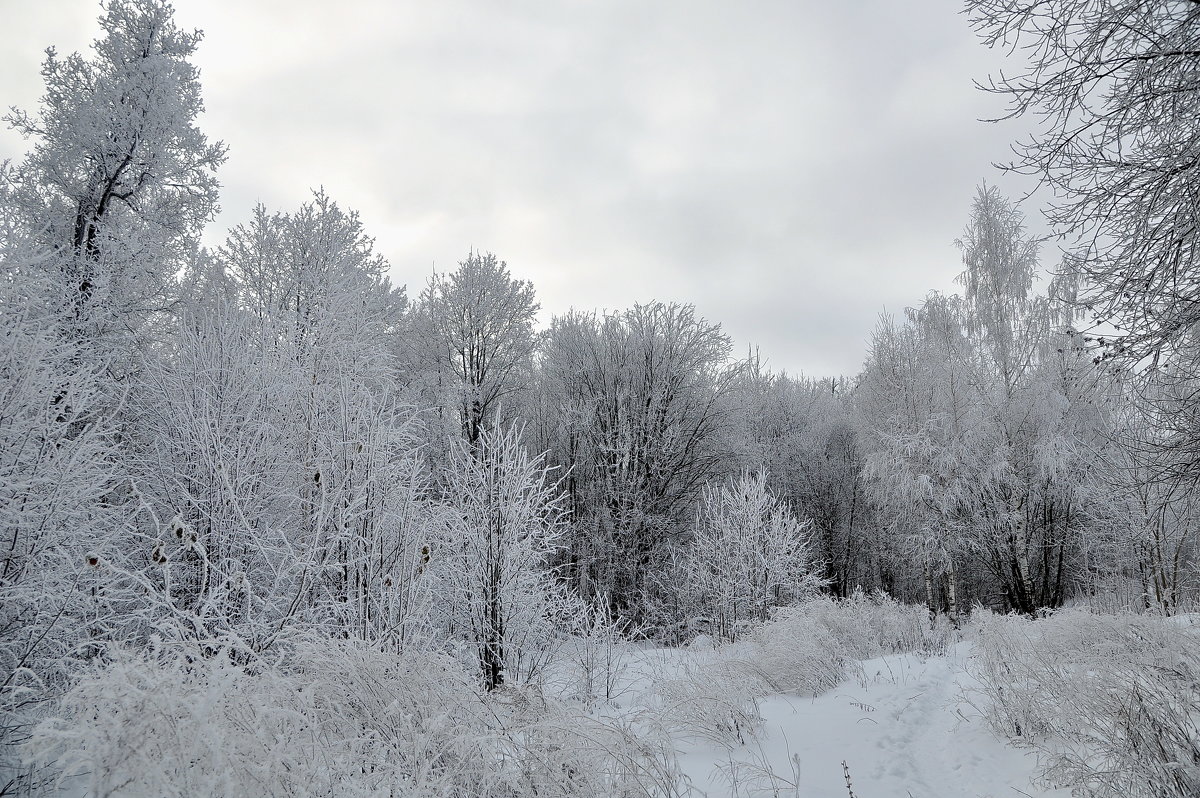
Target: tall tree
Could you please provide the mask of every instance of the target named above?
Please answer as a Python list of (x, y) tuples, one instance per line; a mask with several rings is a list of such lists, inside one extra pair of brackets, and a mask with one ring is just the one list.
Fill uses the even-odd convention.
[[(965, 298), (931, 295), (919, 309), (909, 311), (905, 325), (885, 324), (877, 331), (858, 397), (871, 436), (867, 470), (877, 503), (904, 511), (894, 515), (901, 540), (925, 562), (925, 595), (932, 608), (959, 606), (959, 587), (973, 588), (976, 596), (1025, 613), (1062, 603), (1081, 542), (1080, 531), (1097, 517), (1096, 507), (1080, 507), (1091, 477), (1088, 451), (1097, 445), (1103, 425), (1093, 367), (1073, 333), (1055, 330), (1055, 322), (1071, 319), (1062, 303), (1033, 291), (1037, 246), (1025, 235), (1020, 211), (991, 188), (978, 193), (963, 240)], [(941, 601), (936, 583), (945, 579), (945, 602)]]
[[(1009, 116), (1036, 117), (1041, 129), (1015, 148), (1017, 159), (1007, 168), (1035, 175), (1051, 187), (1055, 200), (1046, 215), (1058, 232), (1075, 237), (1065, 266), (1082, 280), (1080, 298), (1095, 320), (1117, 328), (1099, 341), (1106, 354), (1144, 371), (1154, 383), (1177, 382), (1177, 392), (1195, 403), (1200, 354), (1194, 332), (1200, 319), (1200, 131), (1200, 88), (1194, 67), (1200, 52), (1200, 4), (1186, 0), (1119, 0), (1104, 3), (1087, 0), (969, 0), (966, 6), (974, 27), (988, 45), (1017, 48), (1029, 58), (1027, 67), (998, 77), (984, 88), (1010, 98)], [(1190, 481), (1200, 478), (1200, 428), (1191, 409), (1181, 415), (1179, 406), (1151, 387), (1147, 403), (1169, 435), (1161, 436), (1162, 470)]]
[(653, 577), (665, 563), (667, 544), (686, 535), (686, 516), (704, 484), (730, 465), (719, 443), (734, 420), (728, 401), (743, 365), (729, 361), (730, 341), (718, 325), (697, 316), (693, 306), (655, 303), (604, 316), (574, 313), (555, 320), (546, 342), (542, 368), (557, 437), (552, 443), (558, 464), (570, 469), (567, 487), (574, 523), (570, 552), (576, 577), (584, 591), (603, 591), (620, 612), (645, 612)]
[[(263, 548), (273, 549), (273, 595), (289, 594), (288, 618), (296, 609), (343, 631), (369, 639), (402, 635), (395, 621), (407, 611), (411, 578), (423, 544), (411, 512), (421, 485), (414, 457), (415, 410), (398, 400), (388, 340), (404, 315), (405, 295), (386, 279), (387, 263), (377, 255), (358, 217), (319, 191), (295, 212), (271, 214), (259, 207), (250, 223), (233, 229), (214, 266), (225, 271), (239, 307), (201, 308), (197, 332), (180, 334), (181, 348), (145, 391), (155, 432), (164, 439), (167, 471), (157, 477), (210, 547), (238, 546), (261, 525), (264, 533), (249, 555), (253, 563)], [(242, 463), (270, 486), (263, 495), (259, 477), (230, 484), (222, 470), (230, 460)], [(176, 409), (191, 402), (185, 422), (173, 424), (154, 405)], [(183, 454), (196, 439), (206, 455), (199, 468)], [(263, 459), (242, 449), (246, 439), (258, 439)], [(251, 506), (267, 512), (257, 517), (243, 512)], [(244, 573), (250, 566), (234, 563)]]
[[(46, 89), (38, 113), (15, 111), (5, 120), (34, 143), (19, 165), (0, 167), (0, 260), (4, 265), (0, 295), (1, 359), (0, 498), (5, 556), (0, 564), (0, 702), (5, 732), (20, 726), (20, 708), (54, 695), (72, 666), (144, 620), (139, 556), (150, 557), (129, 535), (138, 507), (122, 468), (123, 444), (136, 425), (120, 405), (113, 379), (125, 379), (146, 353), (146, 341), (174, 299), (175, 274), (193, 257), (201, 228), (215, 209), (217, 186), (213, 171), (224, 161), (224, 146), (208, 142), (194, 124), (202, 108), (196, 68), (189, 62), (201, 35), (178, 30), (171, 6), (158, 0), (111, 0), (105, 3), (92, 55), (61, 58), (49, 49), (42, 71)], [(23, 786), (0, 775), (0, 792)]]
[(885, 322), (876, 331), (862, 384), (863, 401), (873, 406), (870, 429), (872, 448), (864, 469), (875, 500), (897, 511), (893, 531), (898, 552), (920, 564), (925, 599), (932, 612), (940, 611), (943, 604), (954, 618), (959, 606), (959, 565), (969, 548), (966, 531), (983, 516), (978, 507), (994, 468), (989, 454), (995, 451), (994, 431), (972, 385), (977, 360), (964, 330), (965, 312), (963, 299), (933, 293), (918, 310), (911, 310), (902, 329)]
[(19, 186), (13, 197), (49, 252), (61, 286), (64, 317), (78, 340), (125, 348), (111, 339), (144, 333), (147, 321), (171, 303), (175, 276), (197, 244), (200, 231), (215, 211), (218, 185), (213, 172), (225, 159), (225, 145), (209, 142), (194, 124), (203, 109), (197, 69), (190, 61), (202, 34), (178, 30), (171, 5), (161, 0), (109, 0), (100, 19), (103, 35), (94, 44), (90, 60), (77, 53), (61, 60), (51, 47), (42, 69), (46, 90), (39, 115), (16, 111), (5, 119), (17, 130), (35, 141), (32, 152), (9, 177)]
[(1008, 542), (1015, 578), (1004, 581), (1016, 607), (1031, 612), (1036, 602), (1030, 562), (1032, 544), (1029, 532), (1032, 450), (1039, 418), (1028, 411), (1026, 401), (1036, 369), (1042, 339), (1050, 334), (1046, 299), (1032, 295), (1033, 282), (1038, 262), (1038, 244), (1026, 234), (1023, 214), (994, 187), (982, 186), (972, 204), (970, 220), (958, 244), (963, 254), (964, 272), (959, 276), (967, 301), (966, 327), (980, 353), (984, 395), (1000, 434), (999, 490), (1005, 505), (999, 536)]
[(446, 386), (455, 396), (463, 436), (472, 444), (476, 443), (501, 401), (528, 385), (528, 371), (535, 348), (534, 323), (539, 309), (532, 284), (527, 281), (513, 279), (505, 263), (492, 254), (471, 252), (452, 274), (433, 276), (421, 297), (417, 319), (427, 356), (438, 373), (447, 375), (451, 385)]

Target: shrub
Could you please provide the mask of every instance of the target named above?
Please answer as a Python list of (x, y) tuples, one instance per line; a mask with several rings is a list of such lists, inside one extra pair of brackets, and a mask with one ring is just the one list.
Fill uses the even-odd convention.
[(1098, 616), (1079, 611), (1061, 611), (1040, 620), (978, 612), (972, 623), (977, 646), (971, 669), (979, 681), (978, 704), (997, 732), (1041, 752), (1046, 779), (1088, 795), (1106, 798), (1182, 798), (1200, 795), (1200, 641), (1191, 630), (1171, 626), (1158, 619), (1142, 616)]
[(756, 674), (747, 662), (731, 658), (727, 652), (717, 652), (685, 667), (680, 675), (655, 681), (653, 691), (659, 701), (655, 709), (659, 720), (670, 733), (678, 736), (706, 740), (725, 745), (743, 744), (755, 734), (762, 721), (756, 699), (777, 690)]
[(592, 717), (565, 703), (546, 700), (529, 688), (509, 687), (484, 695), (467, 669), (451, 656), (423, 649), (386, 654), (359, 642), (312, 636), (291, 641), (287, 651), (271, 661), (246, 661), (247, 653), (232, 646), (212, 648), (161, 644), (140, 652), (115, 649), (70, 689), (55, 716), (39, 725), (27, 750), (34, 767), (59, 774), (60, 785), (93, 795), (216, 796), (527, 796), (674, 796), (683, 790), (670, 741), (629, 721)]

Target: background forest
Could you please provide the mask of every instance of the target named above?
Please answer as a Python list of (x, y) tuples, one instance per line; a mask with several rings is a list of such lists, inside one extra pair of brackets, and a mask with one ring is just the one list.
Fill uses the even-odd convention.
[[(222, 696), (252, 696), (255, 676), (272, 672), (278, 701), (315, 701), (287, 717), (354, 713), (391, 678), (422, 694), (394, 738), (431, 746), (402, 756), (364, 753), (387, 735), (377, 730), (316, 771), (325, 779), (348, 762), (392, 761), (406, 785), (466, 784), (449, 760), (481, 757), (432, 733), (422, 710), (449, 689), (487, 692), (543, 683), (566, 645), (581, 645), (588, 695), (606, 688), (602, 662), (623, 639), (681, 645), (699, 634), (734, 642), (780, 616), (776, 610), (820, 597), (918, 604), (956, 629), (973, 607), (1033, 617), (1072, 603), (1106, 611), (1176, 613), (1194, 608), (1200, 581), (1197, 565), (1196, 188), (1195, 69), (1163, 54), (1173, 41), (1194, 63), (1200, 5), (1056, 3), (1042, 15), (1000, 1), (971, 3), (980, 33), (997, 43), (1019, 33), (1045, 44), (1027, 76), (992, 89), (1012, 96), (1015, 112), (1044, 112), (1054, 135), (1016, 152), (1067, 200), (1050, 214), (1067, 252), (1030, 235), (1020, 206), (985, 183), (963, 213), (961, 290), (878, 321), (860, 374), (818, 379), (773, 372), (689, 305), (658, 301), (615, 312), (571, 311), (538, 330), (536, 289), (494, 253), (473, 250), (422, 286), (395, 286), (361, 219), (320, 189), (298, 208), (259, 208), (216, 249), (201, 248), (200, 234), (215, 212), (225, 148), (196, 127), (203, 105), (192, 56), (201, 34), (180, 30), (161, 0), (109, 0), (93, 53), (46, 57), (42, 107), (5, 118), (30, 141), (27, 157), (0, 170), (0, 795), (39, 791), (52, 769), (30, 751), (97, 763), (97, 745), (139, 752), (163, 736), (119, 718), (159, 691), (182, 702), (201, 662)], [(93, 779), (163, 771), (161, 752), (141, 763), (90, 767)], [(629, 755), (624, 774), (648, 794), (654, 766)], [(300, 772), (310, 752), (276, 753), (290, 763), (270, 773)], [(220, 793), (192, 783), (178, 794)], [(283, 717), (258, 722), (282, 735)], [(1070, 25), (1066, 5), (1086, 9)]]

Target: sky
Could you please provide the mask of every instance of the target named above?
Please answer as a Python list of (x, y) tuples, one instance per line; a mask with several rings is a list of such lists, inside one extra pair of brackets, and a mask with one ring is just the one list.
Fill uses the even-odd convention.
[[(961, 266), (957, 247), (977, 184), (986, 179), (1014, 198), (1033, 186), (993, 169), (1025, 130), (1020, 123), (981, 123), (1002, 113), (1003, 101), (972, 86), (1002, 65), (1001, 56), (979, 44), (955, 0), (827, 2), (790, 0), (176, 0), (177, 24), (206, 32), (197, 54), (206, 108), (199, 127), (230, 148), (220, 175), (223, 208), (206, 235), (214, 246), (260, 202), (272, 210), (293, 210), (321, 185), (341, 206), (357, 210), (397, 281), (417, 295), (432, 270), (452, 271), (471, 249), (495, 252), (517, 277), (534, 282), (544, 323), (570, 308), (617, 311), (650, 300), (688, 302), (730, 334), (739, 353), (755, 346), (769, 368), (814, 376), (858, 373), (877, 317), (918, 304), (929, 290), (951, 291)], [(98, 33), (96, 0), (0, 0), (0, 106), (34, 110), (43, 91), (39, 70), (45, 47), (84, 52)], [(0, 158), (19, 159), (30, 144), (8, 129), (0, 131)]]

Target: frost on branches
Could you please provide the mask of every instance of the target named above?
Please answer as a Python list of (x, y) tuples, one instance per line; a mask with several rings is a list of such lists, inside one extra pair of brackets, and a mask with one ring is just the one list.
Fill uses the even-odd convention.
[(792, 604), (812, 593), (820, 586), (810, 548), (811, 523), (798, 521), (789, 509), (767, 489), (765, 472), (746, 473), (726, 484), (707, 486), (702, 492), (696, 514), (693, 539), (680, 558), (678, 572), (684, 603), (695, 616), (709, 618), (713, 631), (722, 639), (732, 640), (753, 625), (765, 621), (773, 608)]

